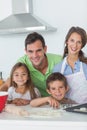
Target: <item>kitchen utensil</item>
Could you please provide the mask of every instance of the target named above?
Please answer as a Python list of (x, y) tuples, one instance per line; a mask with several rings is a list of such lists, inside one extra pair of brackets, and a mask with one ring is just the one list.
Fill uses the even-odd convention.
[(71, 107), (66, 108), (63, 110), (69, 111), (67, 112), (72, 112), (84, 114), (87, 114), (87, 103), (83, 104), (81, 104)]
[(1, 113), (3, 109), (4, 109), (8, 95), (8, 92), (2, 91), (0, 91), (0, 111)]

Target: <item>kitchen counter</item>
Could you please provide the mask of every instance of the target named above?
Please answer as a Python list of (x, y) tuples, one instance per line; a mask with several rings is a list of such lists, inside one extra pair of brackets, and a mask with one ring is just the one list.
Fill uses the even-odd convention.
[[(39, 130), (46, 130), (44, 129), (51, 130), (56, 129), (63, 130), (67, 129), (68, 130), (75, 130), (73, 129), (82, 130), (87, 130), (87, 114), (85, 114), (73, 113), (64, 111), (62, 112), (61, 110), (62, 114), (57, 117), (54, 117), (54, 116), (51, 118), (46, 117), (42, 118), (43, 117), (39, 118), (38, 116), (38, 119), (36, 115), (36, 117), (29, 116), (31, 117), (24, 117), (15, 115), (5, 112), (0, 113), (0, 129), (3, 130), (9, 129), (10, 130), (16, 130), (21, 129), (30, 130), (28, 129), (34, 130), (38, 129)], [(28, 105), (27, 106), (23, 106), (23, 109), (27, 109), (26, 110), (30, 111), (35, 108), (33, 108)], [(49, 111), (50, 109), (50, 108), (45, 106), (45, 107), (42, 107), (44, 108), (48, 109)], [(38, 110), (36, 109), (40, 110), (40, 108), (37, 108), (35, 109)], [(41, 106), (41, 110), (42, 108)]]

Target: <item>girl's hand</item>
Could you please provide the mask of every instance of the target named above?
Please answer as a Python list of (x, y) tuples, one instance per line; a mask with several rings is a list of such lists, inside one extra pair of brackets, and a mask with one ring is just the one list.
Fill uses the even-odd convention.
[(30, 103), (30, 100), (23, 99), (19, 98), (17, 98), (13, 100), (12, 103), (13, 104), (18, 105), (16, 106), (26, 105)]
[(22, 105), (26, 105), (30, 103), (30, 100), (22, 99), (20, 99), (20, 101)]

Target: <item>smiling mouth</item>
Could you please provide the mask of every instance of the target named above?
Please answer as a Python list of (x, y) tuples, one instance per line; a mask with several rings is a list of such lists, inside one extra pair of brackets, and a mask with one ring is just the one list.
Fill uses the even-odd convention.
[(31, 60), (34, 62), (38, 62), (39, 60), (39, 58), (35, 58)]
[(77, 49), (71, 48), (71, 49), (74, 53)]
[(60, 97), (63, 95), (61, 94), (57, 95), (54, 95), (59, 98)]

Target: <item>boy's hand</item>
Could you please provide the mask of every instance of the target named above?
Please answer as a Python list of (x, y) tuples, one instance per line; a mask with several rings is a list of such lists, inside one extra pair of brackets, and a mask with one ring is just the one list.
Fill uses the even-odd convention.
[(48, 96), (48, 102), (50, 105), (51, 106), (55, 108), (58, 108), (60, 105), (60, 103), (54, 98), (50, 96), (49, 98)]

